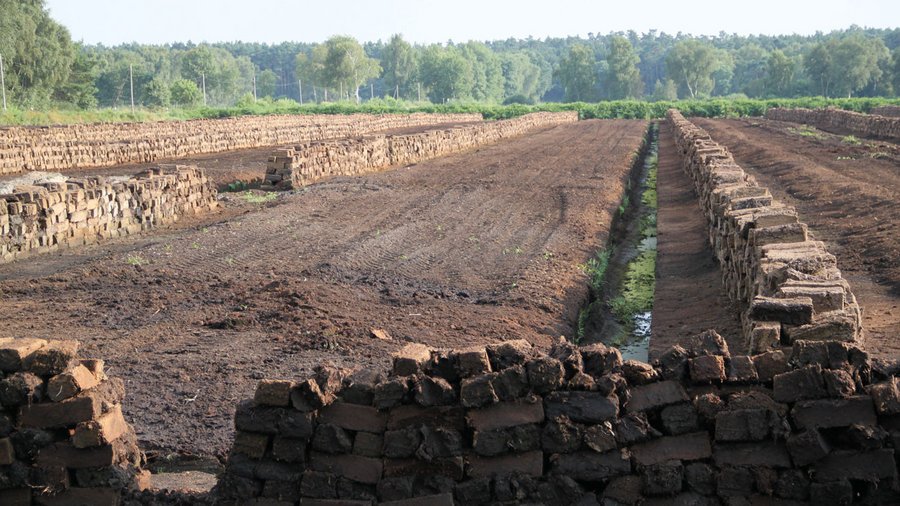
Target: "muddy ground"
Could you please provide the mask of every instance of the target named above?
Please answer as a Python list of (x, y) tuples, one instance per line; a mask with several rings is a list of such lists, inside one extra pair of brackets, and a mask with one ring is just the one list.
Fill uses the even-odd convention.
[[(135, 238), (38, 257), (0, 266), (0, 320), (5, 336), (77, 338), (84, 343), (85, 355), (106, 358), (110, 374), (125, 378), (129, 397), (123, 405), (145, 448), (222, 455), (231, 443), (233, 410), (238, 400), (250, 396), (259, 378), (299, 377), (326, 360), (340, 366), (386, 367), (389, 353), (409, 340), (447, 348), (520, 337), (545, 346), (561, 335), (572, 337), (579, 309), (587, 297), (587, 278), (578, 267), (606, 243), (609, 226), (623, 192), (629, 166), (645, 132), (646, 121), (586, 121), (550, 128), (474, 151), (390, 171), (353, 178), (336, 178), (263, 202), (247, 202), (242, 195), (228, 194), (221, 212)], [(236, 159), (217, 154), (199, 165), (229, 164)], [(371, 338), (371, 329), (384, 329), (392, 340)]]
[(875, 356), (896, 359), (900, 354), (900, 214), (900, 146), (882, 141), (847, 138), (796, 124), (754, 119), (732, 120), (711, 120), (692, 118), (695, 123), (708, 131), (714, 140), (727, 146), (742, 167), (770, 189), (775, 197), (795, 207), (815, 238), (825, 241), (838, 260), (838, 266), (849, 282), (863, 310), (863, 323), (866, 333), (865, 347)]

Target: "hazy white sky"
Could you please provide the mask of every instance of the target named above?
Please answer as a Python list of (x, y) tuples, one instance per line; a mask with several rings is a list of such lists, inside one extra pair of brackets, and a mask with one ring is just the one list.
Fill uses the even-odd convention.
[(576, 35), (633, 30), (643, 32), (654, 29), (670, 33), (715, 34), (721, 32), (744, 34), (808, 34), (856, 25), (879, 28), (900, 26), (900, 0), (821, 0), (817, 1), (761, 0), (728, 1), (724, 0), (627, 0), (605, 1), (573, 0), (318, 0), (314, 1), (238, 0), (47, 0), (53, 17), (69, 28), (74, 39), (110, 45), (135, 41), (141, 43), (242, 41), (275, 43), (285, 41), (319, 42), (335, 34), (351, 35), (362, 41), (388, 39), (392, 33), (403, 33), (406, 39), (416, 42), (444, 42), (450, 39), (456, 41)]

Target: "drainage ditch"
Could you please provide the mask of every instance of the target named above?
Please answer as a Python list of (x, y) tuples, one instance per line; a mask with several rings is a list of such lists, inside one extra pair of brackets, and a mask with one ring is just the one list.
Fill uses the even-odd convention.
[(601, 343), (619, 348), (624, 358), (647, 361), (656, 273), (657, 208), (656, 180), (658, 160), (658, 124), (651, 123), (640, 150), (635, 156), (626, 191), (613, 222), (610, 237), (606, 246), (581, 267), (590, 279), (590, 296), (587, 304), (580, 312), (576, 339), (582, 344)]

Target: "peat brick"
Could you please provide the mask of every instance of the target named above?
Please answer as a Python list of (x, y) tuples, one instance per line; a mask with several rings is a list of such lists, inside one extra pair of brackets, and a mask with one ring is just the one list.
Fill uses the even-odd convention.
[(567, 476), (580, 481), (601, 481), (631, 473), (632, 469), (630, 461), (625, 453), (618, 450), (614, 450), (605, 453), (587, 452), (580, 452), (554, 455), (551, 457), (552, 473)]
[(0, 405), (8, 409), (18, 406), (36, 403), (41, 401), (45, 394), (44, 383), (41, 378), (29, 372), (18, 372), (8, 376), (0, 381)]
[(379, 433), (384, 432), (387, 422), (387, 415), (372, 407), (340, 402), (335, 402), (323, 408), (318, 413), (320, 423), (331, 424), (344, 429), (355, 431), (361, 431), (375, 433)]
[(342, 428), (329, 423), (321, 423), (316, 426), (311, 442), (311, 447), (315, 450), (320, 452), (337, 454), (344, 453), (350, 453), (352, 450), (352, 438), (348, 432)]
[(307, 497), (325, 499), (332, 499), (337, 498), (337, 485), (338, 477), (334, 474), (330, 473), (307, 470), (303, 472), (300, 484), (300, 493), (303, 497)]
[(24, 367), (23, 361), (33, 353), (47, 344), (46, 340), (42, 339), (22, 338), (23, 339), (11, 338), (0, 338), (0, 371), (7, 373), (19, 372)]
[(431, 477), (435, 476), (444, 477), (451, 480), (459, 481), (463, 479), (465, 475), (465, 463), (463, 457), (457, 456), (455, 457), (434, 459), (430, 461), (412, 458), (406, 459), (384, 459), (384, 476), (389, 477), (410, 476)]
[(306, 452), (308, 441), (307, 439), (301, 439), (276, 436), (272, 442), (272, 457), (278, 461), (296, 463), (304, 463), (306, 459)]
[(678, 435), (699, 430), (699, 418), (696, 408), (690, 403), (682, 403), (664, 407), (660, 414), (662, 426), (666, 433), (670, 435)]
[(48, 341), (46, 345), (40, 348), (27, 356), (23, 362), (23, 368), (39, 376), (47, 377), (57, 375), (63, 373), (75, 360), (80, 344), (77, 340), (56, 340), (54, 341)]
[(426, 346), (419, 343), (409, 343), (393, 354), (393, 360), (392, 375), (397, 376), (411, 376), (423, 371), (426, 366), (431, 360), (431, 350)]
[(510, 340), (497, 344), (489, 345), (486, 350), (488, 354), (493, 370), (497, 371), (518, 365), (524, 365), (533, 353), (533, 347), (527, 340)]
[(715, 330), (710, 329), (694, 336), (692, 336), (686, 346), (687, 351), (691, 357), (697, 357), (705, 355), (717, 355), (725, 357), (729, 357), (730, 355), (727, 343), (722, 336), (718, 334)]
[(422, 496), (394, 501), (381, 502), (380, 505), (385, 506), (451, 506), (455, 505), (452, 492), (434, 495)]
[(684, 466), (684, 477), (686, 486), (691, 490), (703, 495), (711, 495), (715, 493), (716, 489), (716, 475), (711, 466), (705, 463), (696, 462)]
[(608, 347), (600, 343), (595, 343), (581, 348), (581, 350), (584, 372), (593, 376), (597, 377), (614, 372), (623, 364), (621, 353), (617, 348), (612, 347)]
[(645, 495), (656, 496), (660, 495), (671, 496), (675, 495), (681, 491), (684, 474), (684, 468), (681, 461), (673, 460), (646, 467), (641, 474), (642, 482), (642, 490)]
[(564, 416), (559, 416), (547, 422), (543, 429), (541, 436), (541, 446), (544, 451), (551, 453), (568, 453), (576, 451), (580, 448), (582, 441), (582, 426), (575, 424), (568, 418)]
[(690, 376), (692, 381), (696, 383), (707, 383), (724, 381), (726, 377), (724, 357), (716, 355), (703, 355), (689, 361)]
[(705, 431), (681, 435), (664, 437), (636, 445), (631, 448), (632, 455), (636, 463), (643, 466), (647, 466), (661, 463), (670, 460), (692, 461), (706, 459), (712, 457), (712, 450), (708, 435)]
[(877, 419), (872, 398), (868, 396), (856, 396), (845, 399), (830, 399), (803, 401), (797, 402), (791, 412), (791, 416), (796, 426), (800, 428), (820, 428), (847, 427), (856, 423), (873, 425), (877, 423)]
[(752, 359), (757, 371), (758, 375), (760, 381), (767, 382), (772, 381), (775, 376), (786, 372), (790, 370), (786, 356), (780, 349), (753, 356)]
[(813, 463), (820, 460), (829, 454), (831, 448), (818, 430), (813, 428), (799, 433), (792, 434), (787, 438), (786, 445), (794, 465), (802, 467)]
[(810, 486), (810, 503), (819, 506), (849, 506), (853, 501), (854, 496), (852, 484), (847, 480), (840, 480), (821, 483), (812, 483)]
[(767, 438), (769, 434), (769, 426), (768, 411), (763, 409), (738, 409), (720, 412), (716, 417), (715, 430), (715, 441), (723, 442), (761, 441)]
[(527, 361), (526, 368), (529, 383), (536, 392), (543, 394), (554, 390), (562, 386), (565, 378), (565, 373), (564, 368), (561, 362), (550, 357), (540, 357)]
[(874, 402), (877, 412), (882, 415), (896, 415), (900, 414), (900, 378), (894, 377), (886, 381), (876, 384), (869, 387), (869, 392)]
[(627, 360), (621, 366), (622, 373), (629, 385), (644, 385), (658, 380), (659, 376), (658, 372), (651, 365), (635, 360)]
[(458, 430), (464, 430), (466, 427), (465, 410), (458, 406), (439, 406), (426, 408), (414, 405), (402, 405), (389, 411), (387, 421), (387, 430), (394, 430), (410, 426), (419, 426), (423, 425), (436, 428), (440, 427)]
[(674, 345), (661, 354), (653, 363), (659, 371), (662, 378), (670, 380), (680, 381), (687, 377), (689, 353), (686, 349), (679, 345)]
[(425, 407), (451, 405), (456, 401), (456, 394), (453, 388), (447, 380), (439, 377), (432, 377), (424, 375), (420, 375), (415, 378), (413, 391), (415, 401), (420, 405)]
[(812, 365), (774, 376), (773, 383), (774, 397), (776, 401), (783, 402), (794, 402), (807, 399), (815, 399), (827, 397), (827, 393), (822, 375), (821, 367), (817, 365)]
[(543, 452), (537, 451), (517, 454), (512, 454), (496, 457), (482, 457), (474, 455), (467, 458), (468, 468), (468, 476), (472, 478), (488, 478), (500, 474), (518, 473), (539, 478), (543, 473)]
[(764, 443), (747, 443), (717, 444), (713, 450), (713, 458), (717, 466), (721, 467), (729, 465), (734, 466), (749, 466), (775, 468), (791, 468), (791, 461), (787, 449), (784, 444), (775, 442), (768, 442)]
[(522, 396), (527, 392), (529, 387), (527, 374), (524, 365), (516, 365), (507, 368), (494, 375), (492, 385), (494, 392), (500, 401), (512, 401)]
[(759, 378), (751, 357), (743, 355), (731, 357), (728, 361), (726, 368), (727, 369), (726, 378), (729, 383), (751, 383), (756, 382)]
[(573, 421), (583, 423), (597, 423), (615, 419), (618, 415), (618, 401), (615, 396), (608, 397), (598, 392), (585, 392), (577, 391), (573, 392), (557, 391), (546, 396), (544, 400), (546, 414), (548, 418), (555, 418), (564, 415)]
[(402, 377), (398, 378), (392, 378), (379, 383), (374, 390), (373, 399), (373, 403), (376, 408), (381, 410), (391, 408), (400, 404), (409, 392), (408, 378)]
[[(492, 494), (492, 484), (491, 479), (486, 478), (470, 480), (457, 484), (454, 490), (454, 496), (458, 504), (474, 505), (485, 504), (490, 502)], [(453, 506), (452, 502), (448, 505)]]
[(626, 446), (643, 441), (661, 435), (661, 434), (650, 425), (644, 413), (630, 413), (615, 421), (615, 430), (617, 442), (622, 446)]
[(455, 351), (453, 359), (456, 365), (459, 377), (466, 378), (488, 373), (492, 371), (490, 362), (487, 351), (484, 347), (476, 347)]
[(384, 442), (383, 435), (374, 434), (365, 432), (358, 432), (354, 437), (352, 453), (367, 457), (377, 458), (381, 456)]
[(257, 405), (264, 406), (288, 407), (291, 403), (291, 393), (294, 386), (293, 382), (285, 380), (263, 380), (258, 383), (254, 396), (254, 401)]
[(617, 444), (616, 437), (610, 422), (605, 422), (601, 424), (593, 424), (589, 425), (584, 429), (583, 440), (585, 446), (594, 451), (600, 453), (606, 452), (617, 448)]
[(804, 471), (800, 470), (787, 470), (780, 473), (776, 482), (774, 491), (776, 496), (781, 498), (800, 501), (808, 501), (810, 484)]
[(784, 324), (797, 325), (804, 325), (812, 322), (813, 310), (813, 303), (811, 298), (807, 297), (781, 298), (773, 298), (760, 296), (756, 296), (752, 302), (749, 311), (749, 318), (754, 320), (769, 321), (777, 321)]
[(259, 434), (247, 432), (237, 431), (234, 437), (234, 441), (232, 451), (236, 453), (242, 454), (255, 459), (261, 459), (266, 453), (269, 443), (269, 436), (264, 434)]
[(860, 452), (846, 451), (834, 451), (823, 459), (815, 464), (815, 481), (824, 482), (835, 481), (847, 479), (868, 481), (873, 482), (879, 480), (897, 480), (897, 468), (893, 449), (879, 449)]
[[(852, 377), (847, 371), (838, 369), (836, 370), (827, 369), (822, 371), (822, 375), (824, 380), (828, 396), (845, 398), (853, 396), (856, 392), (856, 386)], [(878, 405), (876, 400), (876, 411)]]
[(408, 427), (398, 430), (388, 431), (384, 433), (384, 440), (383, 453), (385, 457), (399, 459), (412, 457), (422, 442), (422, 435), (419, 429), (415, 427)]
[(381, 460), (355, 455), (332, 455), (315, 452), (311, 452), (309, 465), (313, 470), (336, 474), (361, 483), (376, 484), (382, 476), (383, 470), (383, 464)]
[(483, 431), (511, 427), (525, 424), (542, 423), (544, 419), (544, 405), (539, 397), (533, 397), (514, 402), (499, 403), (485, 408), (470, 410), (467, 415), (467, 419), (469, 426), (477, 431)]
[(71, 439), (74, 446), (78, 448), (84, 448), (94, 446), (98, 446), (111, 443), (129, 431), (130, 427), (124, 419), (120, 405), (117, 405), (108, 411), (94, 420), (79, 423), (75, 428)]
[[(324, 393), (317, 382), (312, 379), (307, 379), (296, 384), (290, 392), (289, 397), (290, 403), (295, 409), (307, 412), (319, 409), (331, 403), (334, 399), (333, 395)], [(283, 402), (277, 398), (280, 395), (276, 390), (284, 387), (283, 383), (277, 386), (273, 385), (266, 385), (264, 394), (265, 402)], [(349, 387), (345, 393), (349, 393), (351, 397), (357, 391)], [(371, 404), (371, 393), (369, 393), (368, 402), (363, 404)], [(270, 398), (274, 393), (275, 399)], [(258, 386), (257, 393), (260, 394)]]
[(265, 480), (262, 492), (262, 497), (292, 505), (301, 499), (301, 492), (296, 482), (290, 482), (274, 480)]
[(687, 394), (682, 386), (679, 382), (668, 380), (635, 387), (631, 389), (631, 395), (625, 407), (626, 412), (647, 411), (654, 410), (669, 405), (684, 402), (688, 400)]
[(367, 368), (363, 368), (353, 372), (344, 380), (344, 387), (341, 393), (342, 400), (353, 404), (372, 405), (374, 398), (374, 391), (379, 382), (383, 380), (381, 373)]
[(748, 496), (753, 493), (756, 478), (750, 469), (738, 467), (725, 467), (719, 471), (717, 481), (717, 494), (723, 498)]
[(495, 403), (500, 401), (494, 389), (494, 383), (496, 379), (496, 374), (483, 374), (478, 376), (466, 378), (462, 380), (460, 391), (460, 398), (461, 404), (465, 407), (479, 407)]

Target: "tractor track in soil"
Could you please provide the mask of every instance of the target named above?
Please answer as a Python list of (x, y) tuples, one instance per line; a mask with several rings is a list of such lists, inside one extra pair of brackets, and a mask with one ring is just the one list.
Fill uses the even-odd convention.
[(715, 141), (727, 146), (739, 164), (772, 192), (774, 197), (797, 208), (802, 221), (807, 223), (814, 238), (825, 241), (837, 260), (844, 277), (849, 281), (863, 311), (864, 346), (872, 356), (888, 359), (900, 357), (900, 213), (900, 146), (882, 141), (862, 141), (858, 144), (849, 143), (840, 136), (812, 129), (800, 130), (800, 125), (760, 119), (718, 120), (691, 118), (693, 122), (707, 131)]
[[(578, 267), (607, 242), (610, 225), (625, 187), (631, 161), (647, 129), (644, 121), (586, 121), (544, 129), (475, 150), (389, 171), (350, 178), (333, 178), (262, 204), (250, 204), (231, 193), (221, 211), (147, 234), (0, 265), (0, 319), (4, 335), (79, 339), (85, 355), (106, 358), (110, 374), (125, 378), (128, 398), (123, 406), (145, 449), (222, 456), (232, 442), (232, 412), (238, 401), (251, 395), (259, 378), (299, 378), (324, 361), (340, 366), (386, 368), (390, 353), (409, 340), (442, 347), (461, 347), (523, 337), (544, 348), (560, 336), (573, 337), (578, 312), (588, 295), (587, 280)], [(393, 340), (372, 339), (371, 329), (387, 330)]]

